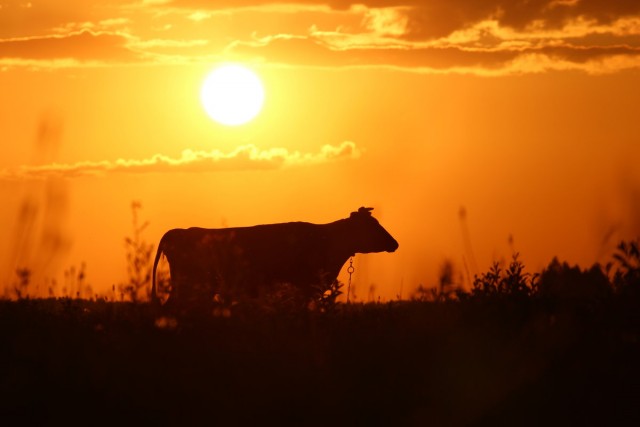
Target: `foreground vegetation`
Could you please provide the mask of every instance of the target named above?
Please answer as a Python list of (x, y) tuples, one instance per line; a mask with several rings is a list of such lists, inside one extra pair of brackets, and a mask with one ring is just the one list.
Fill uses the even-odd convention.
[(25, 424), (131, 422), (171, 424), (258, 425), (636, 425), (640, 420), (640, 258), (636, 242), (622, 244), (610, 265), (583, 270), (555, 261), (540, 274), (528, 275), (517, 257), (504, 269), (497, 264), (476, 279), (468, 293), (449, 288), (445, 279), (438, 288), (417, 293), (412, 301), (360, 304), (332, 303), (301, 308), (270, 301), (270, 307), (240, 306), (218, 309), (204, 316), (169, 317), (150, 304), (99, 300), (41, 299), (0, 300), (0, 412), (4, 420), (18, 420)]

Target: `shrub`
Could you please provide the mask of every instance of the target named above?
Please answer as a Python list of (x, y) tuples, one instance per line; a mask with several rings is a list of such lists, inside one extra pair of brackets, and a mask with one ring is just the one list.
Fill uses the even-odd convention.
[(480, 298), (502, 296), (519, 299), (529, 297), (535, 293), (537, 288), (538, 273), (532, 274), (524, 272), (524, 265), (519, 259), (519, 254), (515, 253), (509, 265), (506, 270), (502, 270), (498, 262), (494, 262), (489, 271), (480, 275), (475, 275), (471, 292), (472, 297)]
[(142, 233), (148, 227), (149, 221), (139, 224), (138, 211), (143, 207), (139, 201), (135, 201), (131, 203), (133, 233), (131, 237), (125, 237), (126, 256), (127, 264), (128, 282), (119, 285), (119, 291), (123, 297), (134, 302), (139, 301), (142, 296), (149, 298), (152, 269), (152, 257), (154, 245), (147, 243), (142, 237)]
[(640, 296), (640, 238), (639, 240), (628, 242), (622, 242), (617, 246), (617, 251), (613, 256), (614, 262), (609, 264), (606, 269), (610, 270), (613, 266), (614, 270), (612, 281), (615, 290), (618, 294), (636, 298)]
[(540, 277), (539, 290), (539, 295), (548, 300), (554, 300), (560, 302), (587, 303), (599, 303), (609, 298), (612, 294), (609, 280), (599, 265), (593, 265), (589, 270), (582, 270), (577, 266), (571, 266), (565, 262), (561, 263), (555, 257), (543, 271)]

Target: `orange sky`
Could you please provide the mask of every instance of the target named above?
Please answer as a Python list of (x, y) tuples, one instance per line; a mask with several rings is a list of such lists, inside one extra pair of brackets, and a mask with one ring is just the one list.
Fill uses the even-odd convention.
[[(382, 298), (408, 297), (417, 284), (435, 285), (439, 264), (450, 258), (461, 272), (471, 256), (465, 249), (459, 212), (464, 206), (473, 252), (479, 271), (517, 250), (532, 271), (544, 267), (553, 256), (584, 265), (607, 260), (618, 240), (640, 236), (640, 133), (638, 127), (640, 96), (640, 4), (635, 0), (557, 0), (505, 1), (392, 0), (273, 3), (268, 1), (138, 0), (67, 2), (0, 0), (0, 201), (0, 276), (5, 284), (13, 281), (12, 270), (21, 265), (37, 270), (37, 280), (54, 277), (63, 284), (63, 270), (86, 262), (87, 281), (100, 293), (125, 279), (124, 236), (130, 234), (130, 201), (143, 201), (142, 217), (151, 223), (144, 237), (154, 244), (168, 228), (192, 226), (219, 227), (299, 220), (322, 223), (345, 217), (360, 206), (374, 206), (374, 214), (397, 239), (401, 248), (394, 254), (359, 255), (355, 262), (359, 298), (366, 298), (371, 283)], [(209, 120), (200, 103), (199, 90), (209, 70), (222, 61), (236, 61), (251, 67), (263, 81), (266, 93), (264, 109), (254, 121), (232, 129)]]

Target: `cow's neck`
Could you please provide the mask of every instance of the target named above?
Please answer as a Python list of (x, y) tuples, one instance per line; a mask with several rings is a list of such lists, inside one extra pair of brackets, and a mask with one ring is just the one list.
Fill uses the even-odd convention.
[(350, 237), (350, 225), (347, 219), (343, 219), (331, 223), (332, 227), (330, 251), (335, 257), (337, 262), (341, 262), (340, 267), (351, 257), (355, 255), (356, 248)]

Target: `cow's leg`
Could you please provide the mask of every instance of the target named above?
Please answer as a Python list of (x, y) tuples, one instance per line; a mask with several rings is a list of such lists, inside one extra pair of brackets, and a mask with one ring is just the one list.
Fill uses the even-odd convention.
[(172, 275), (171, 280), (171, 289), (168, 297), (163, 307), (166, 310), (170, 312), (174, 312), (180, 304), (179, 299), (179, 290), (183, 285), (178, 278)]
[(170, 267), (170, 281), (171, 287), (168, 298), (163, 307), (169, 312), (176, 312), (180, 307), (184, 305), (185, 293), (187, 292), (188, 282), (188, 278), (184, 273), (184, 267), (175, 262)]

